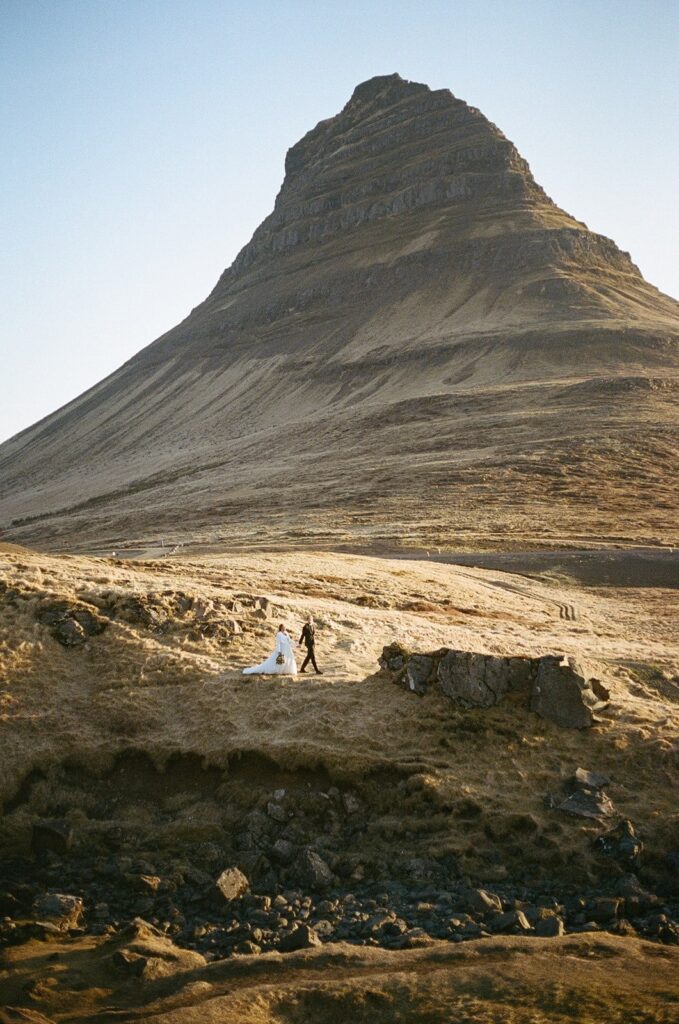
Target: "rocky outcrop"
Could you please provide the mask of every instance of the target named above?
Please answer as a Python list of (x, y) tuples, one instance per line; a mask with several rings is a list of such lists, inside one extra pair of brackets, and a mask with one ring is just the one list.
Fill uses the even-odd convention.
[(550, 655), (533, 658), (525, 656), (509, 657), (449, 649), (424, 654), (411, 652), (397, 644), (385, 646), (378, 664), (409, 690), (422, 696), (433, 686), (462, 708), (487, 708), (497, 704), (511, 694), (540, 716), (566, 728), (584, 728), (592, 725), (595, 711), (604, 707), (610, 692), (588, 669), (572, 658)]

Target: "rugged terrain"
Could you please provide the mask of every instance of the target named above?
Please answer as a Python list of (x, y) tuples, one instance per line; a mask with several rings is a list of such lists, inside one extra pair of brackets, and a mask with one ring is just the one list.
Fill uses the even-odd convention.
[(208, 297), (181, 323), (84, 395), (0, 447), (0, 514), (6, 538), (46, 547), (101, 552), (186, 540), (243, 549), (296, 547), (301, 539), (315, 547), (472, 549), (677, 544), (676, 500), (670, 468), (677, 458), (677, 376), (678, 304), (644, 281), (628, 254), (557, 207), (544, 193), (512, 143), (478, 111), (450, 94), (390, 74), (361, 84), (339, 114), (320, 123), (288, 152), (285, 178), (274, 208)]
[[(139, 561), (42, 554), (6, 544), (1, 558), (0, 713), (0, 858), (2, 862), (0, 996), (8, 1020), (112, 1020), (296, 1022), (306, 1020), (512, 1022), (678, 1020), (679, 838), (676, 798), (679, 728), (676, 589), (614, 581), (598, 586), (552, 572), (528, 575), (432, 563), (322, 553), (181, 556)], [(596, 664), (611, 698), (589, 729), (562, 729), (512, 700), (487, 708), (461, 707), (433, 687), (419, 697), (378, 666), (382, 647), (396, 643), (417, 651), (449, 647), (500, 655), (568, 654)], [(323, 677), (243, 678), (238, 671), (267, 653), (279, 620), (296, 629), (310, 609), (317, 615)], [(592, 815), (563, 808), (585, 795)]]

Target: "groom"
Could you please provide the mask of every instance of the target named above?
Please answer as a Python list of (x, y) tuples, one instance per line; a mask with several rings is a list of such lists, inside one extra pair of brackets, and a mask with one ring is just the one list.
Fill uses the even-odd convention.
[(300, 648), (304, 644), (307, 649), (307, 654), (301, 666), (300, 673), (304, 673), (307, 665), (311, 662), (317, 674), (323, 674), (316, 663), (315, 654), (315, 626), (313, 616), (309, 615), (303, 628), (299, 643)]

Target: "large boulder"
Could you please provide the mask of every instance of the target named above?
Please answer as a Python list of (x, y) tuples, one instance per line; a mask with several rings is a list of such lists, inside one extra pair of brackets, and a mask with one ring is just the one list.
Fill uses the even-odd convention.
[(401, 645), (394, 643), (384, 647), (379, 662), (382, 669), (390, 672), (394, 680), (419, 695), (424, 695), (431, 685), (437, 684), (441, 692), (460, 706), (470, 708), (486, 708), (498, 704), (509, 694), (542, 717), (566, 728), (585, 728), (594, 722), (594, 713), (610, 696), (610, 690), (580, 663), (571, 658), (552, 655), (537, 657), (494, 655), (446, 648), (426, 653), (413, 653)]
[(599, 700), (588, 680), (585, 670), (572, 658), (549, 655), (540, 658), (536, 677), (532, 693), (530, 707), (536, 713), (562, 727), (582, 729), (592, 725), (594, 709), (598, 705)]
[(437, 678), (441, 691), (460, 705), (466, 707), (489, 707), (498, 703), (508, 691), (510, 674), (509, 659), (482, 654), (455, 650), (449, 650), (438, 663)]

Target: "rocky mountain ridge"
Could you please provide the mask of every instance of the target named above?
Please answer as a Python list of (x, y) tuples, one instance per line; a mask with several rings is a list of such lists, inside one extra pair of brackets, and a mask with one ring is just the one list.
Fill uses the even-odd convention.
[[(362, 83), (339, 114), (320, 123), (288, 152), (285, 179), (273, 209), (206, 299), (189, 317), (87, 393), (0, 447), (1, 515), (13, 540), (97, 549), (152, 542), (160, 535), (207, 544), (287, 543), (294, 535), (327, 543), (497, 546), (499, 537), (525, 546), (586, 543), (672, 543), (674, 531), (666, 512), (667, 458), (676, 448), (678, 304), (646, 283), (626, 252), (563, 212), (546, 196), (512, 143), (478, 111), (449, 94), (390, 74)], [(648, 505), (626, 486), (631, 461), (659, 501)], [(547, 530), (540, 506), (546, 498), (551, 511)]]

